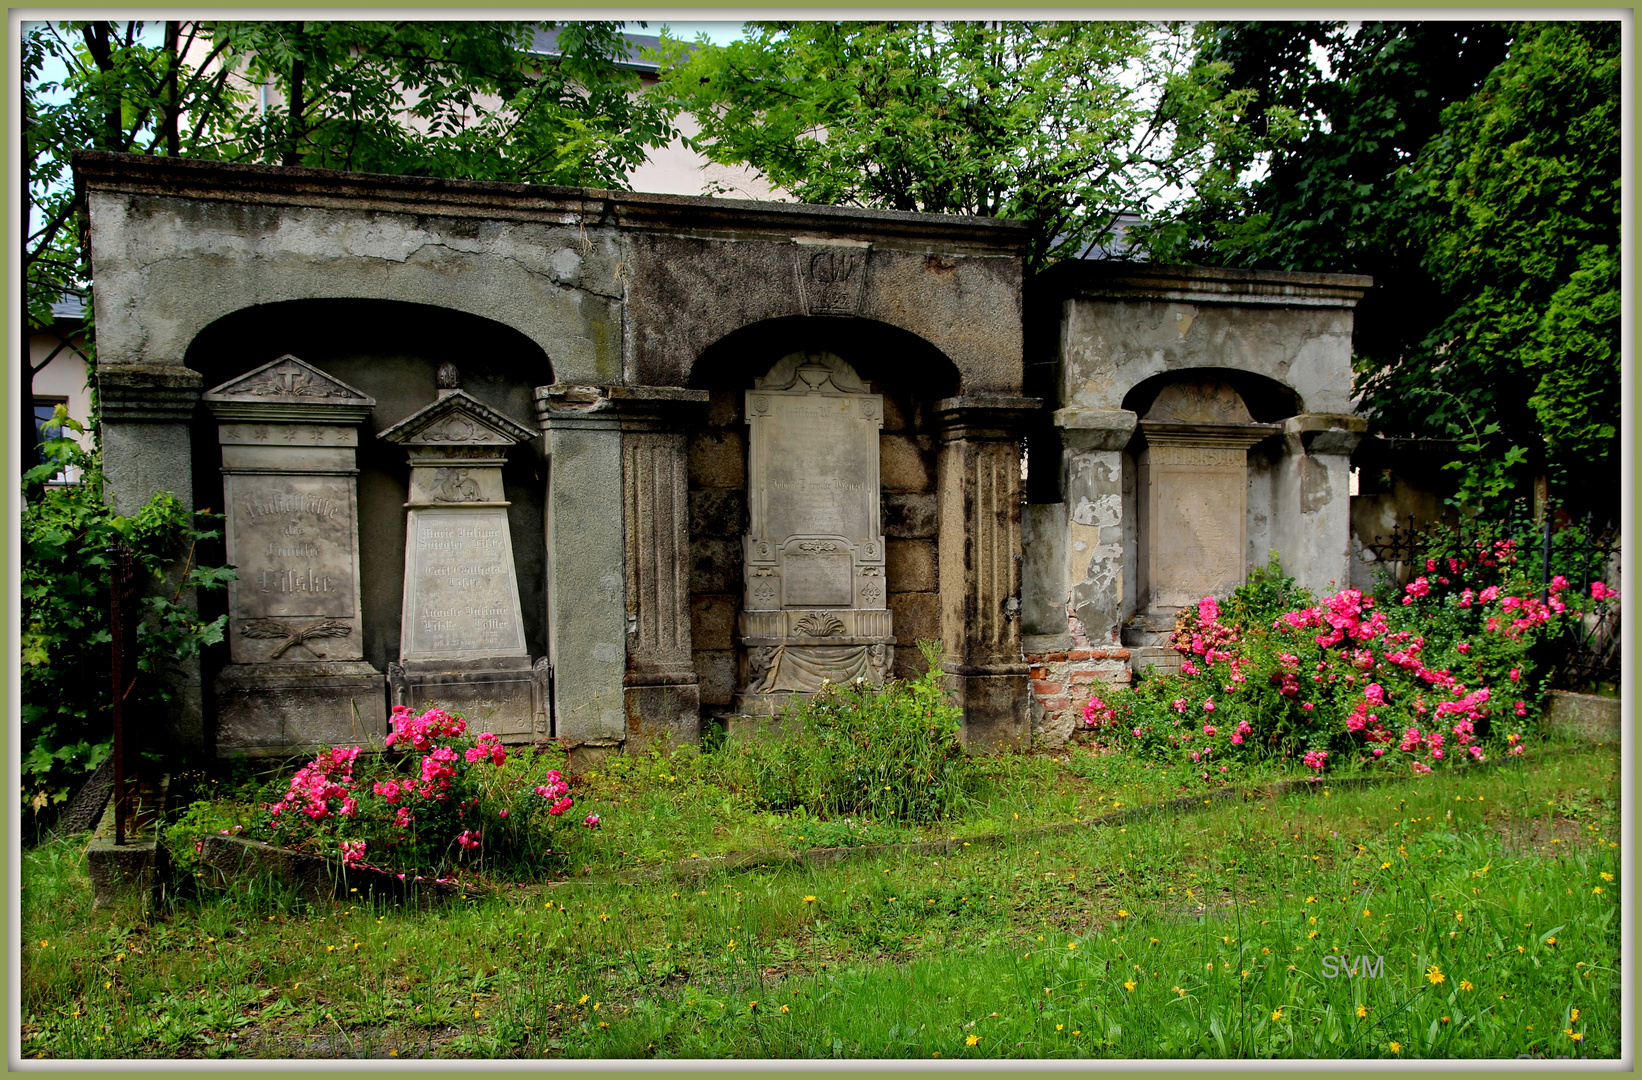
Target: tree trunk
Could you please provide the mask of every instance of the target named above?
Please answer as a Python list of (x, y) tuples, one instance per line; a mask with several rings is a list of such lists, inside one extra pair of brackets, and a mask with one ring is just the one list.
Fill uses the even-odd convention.
[[(287, 112), (286, 149), (282, 158), (282, 165), (289, 167), (300, 164), (300, 154), (298, 148), (305, 104), (304, 96), (305, 62), (300, 56), (293, 61), (290, 78), (290, 88)], [(295, 32), (299, 38), (303, 34), (305, 23), (297, 22)]]

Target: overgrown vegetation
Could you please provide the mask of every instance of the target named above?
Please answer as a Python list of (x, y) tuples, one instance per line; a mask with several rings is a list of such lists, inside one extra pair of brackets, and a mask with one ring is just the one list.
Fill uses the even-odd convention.
[[(199, 567), (191, 558), (195, 543), (215, 536), (209, 514), (189, 514), (170, 492), (158, 492), (131, 517), (114, 514), (104, 500), (100, 461), (69, 436), (84, 429), (59, 411), (62, 435), (44, 444), (45, 461), (24, 475), (39, 493), (25, 505), (21, 517), (22, 768), (25, 835), (31, 834), (110, 752), (110, 609), (111, 545), (119, 544), (130, 550), (142, 584), (154, 591), (140, 600), (143, 613), (134, 642), (128, 642), (127, 673), (138, 676), (124, 704), (134, 723), (153, 731), (171, 700), (163, 674), (174, 663), (197, 657), (202, 647), (222, 641), (227, 616), (203, 622), (190, 602), (192, 590), (222, 588), (233, 575), (230, 569)], [(79, 470), (80, 483), (46, 487), (46, 483), (69, 467)]]
[[(1340, 786), (1098, 827), (1025, 834), (948, 853), (868, 855), (846, 862), (703, 873), (636, 884), (580, 879), (546, 888), (508, 889), (432, 913), (362, 903), (313, 906), (254, 881), (175, 900), (148, 914), (133, 905), (92, 910), (79, 846), (54, 842), (24, 854), (21, 1053), (49, 1058), (187, 1057), (806, 1058), (1264, 1057), (1401, 1058), (1612, 1057), (1619, 1055), (1618, 759), (1612, 747), (1532, 754), (1497, 768), (1442, 773), (1370, 787)], [(602, 773), (577, 799), (607, 816), (600, 831), (573, 830), (577, 858), (598, 864), (643, 823), (634, 786), (604, 786)], [(1052, 777), (1025, 772), (1013, 786), (1030, 802)], [(1130, 761), (1104, 780), (1146, 771)]]
[(1565, 624), (1618, 597), (1598, 579), (1582, 590), (1556, 575), (1542, 591), (1529, 580), (1514, 540), (1470, 540), (1450, 554), (1426, 556), (1422, 572), (1385, 602), (1349, 588), (1315, 603), (1274, 562), (1251, 573), (1249, 582), (1232, 593), (1223, 612), (1211, 596), (1180, 614), (1172, 646), (1184, 656), (1180, 674), (1143, 677), (1133, 692), (1092, 698), (1085, 712), (1089, 723), (1126, 751), (1170, 761), (1189, 761), (1207, 781), (1239, 760), (1281, 754), (1319, 773), (1348, 763), (1425, 771), (1495, 754), (1521, 754), (1544, 693), (1536, 646), (1562, 638)]

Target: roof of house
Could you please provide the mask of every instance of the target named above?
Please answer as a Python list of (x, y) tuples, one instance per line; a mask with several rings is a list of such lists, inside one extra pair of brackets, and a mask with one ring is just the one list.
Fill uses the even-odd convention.
[[(623, 33), (622, 37), (628, 42), (627, 55), (616, 66), (643, 74), (654, 75), (658, 74), (658, 64), (642, 57), (641, 50), (658, 48), (661, 41), (659, 36)], [(537, 28), (534, 32), (533, 41), (527, 51), (536, 55), (555, 57), (560, 55), (558, 44), (559, 28), (549, 29)]]

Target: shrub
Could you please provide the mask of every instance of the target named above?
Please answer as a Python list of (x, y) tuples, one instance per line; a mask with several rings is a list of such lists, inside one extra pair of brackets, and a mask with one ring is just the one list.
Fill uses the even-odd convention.
[[(494, 734), (466, 737), (467, 721), (434, 707), (418, 716), (401, 706), (395, 707), (384, 753), (367, 753), (356, 747), (324, 749), (292, 778), (282, 798), (267, 807), (253, 834), (277, 844), (341, 858), (345, 866), (370, 866), (444, 878), (462, 868), (525, 871), (542, 870), (553, 862), (556, 831), (569, 819), (574, 804), (556, 752), (505, 748)], [(596, 827), (599, 818), (589, 814), (581, 824)]]
[[(1491, 750), (1519, 755), (1543, 691), (1536, 674), (1535, 645), (1589, 606), (1591, 598), (1574, 596), (1563, 578), (1553, 578), (1544, 601), (1517, 568), (1516, 547), (1508, 540), (1488, 543), (1464, 556), (1427, 560), (1427, 573), (1410, 581), (1395, 602), (1382, 604), (1352, 588), (1311, 604), (1274, 562), (1230, 596), (1224, 613), (1212, 597), (1181, 613), (1171, 645), (1184, 656), (1181, 675), (1145, 677), (1132, 694), (1090, 699), (1085, 721), (1136, 753), (1174, 760), (1184, 757), (1209, 779), (1239, 759), (1277, 754), (1297, 759), (1318, 773), (1342, 763), (1387, 762), (1423, 773), (1461, 759), (1484, 759)], [(1266, 623), (1276, 597), (1299, 602)], [(1611, 601), (1613, 594), (1598, 583), (1594, 599)]]
[[(67, 436), (44, 443), (45, 462), (24, 474), (24, 486), (34, 494), (21, 513), (21, 609), (22, 789), (25, 815), (41, 815), (66, 800), (111, 749), (109, 628), (110, 546), (118, 542), (130, 550), (144, 582), (151, 586), (174, 574), (178, 560), (186, 561), (169, 594), (149, 595), (140, 601), (144, 616), (126, 659), (142, 674), (126, 703), (128, 717), (159, 716), (170, 701), (164, 680), (152, 676), (177, 660), (197, 657), (202, 647), (222, 641), (227, 616), (204, 622), (182, 601), (189, 589), (221, 587), (234, 576), (230, 569), (195, 567), (192, 560), (194, 544), (218, 535), (203, 526), (206, 514), (189, 514), (171, 493), (159, 492), (131, 517), (116, 516), (105, 503), (99, 460)], [(69, 468), (81, 470), (81, 483), (45, 488), (44, 484)], [(53, 420), (68, 431), (83, 432), (81, 424), (61, 414)]]
[(759, 808), (781, 812), (801, 809), (818, 818), (856, 815), (916, 823), (950, 817), (962, 803), (970, 780), (958, 736), (961, 714), (940, 686), (940, 645), (929, 642), (918, 643), (928, 668), (922, 677), (912, 682), (892, 680), (880, 689), (861, 683), (828, 686), (808, 700), (791, 718), (797, 730), (785, 739), (734, 736), (719, 753), (728, 786), (741, 788)]

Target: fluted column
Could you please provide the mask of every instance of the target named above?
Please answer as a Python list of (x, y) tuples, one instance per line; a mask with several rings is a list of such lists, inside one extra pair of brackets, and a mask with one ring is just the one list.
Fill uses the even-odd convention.
[(1025, 419), (1041, 404), (1037, 399), (1012, 396), (972, 396), (941, 400), (935, 409), (942, 442), (937, 470), (941, 631), (946, 653), (945, 668), (964, 713), (964, 741), (970, 749), (1023, 746), (1029, 737), (1028, 667), (1021, 651), (1021, 486), (1020, 433)]
[(611, 387), (610, 399), (621, 420), (625, 583), (626, 663), (623, 692), (627, 747), (632, 751), (662, 738), (674, 743), (699, 741), (699, 683), (693, 667), (690, 618), (687, 445), (684, 424), (707, 401), (707, 391), (664, 387)]

